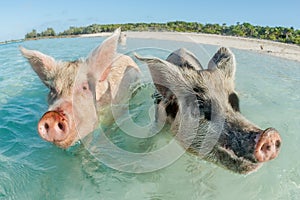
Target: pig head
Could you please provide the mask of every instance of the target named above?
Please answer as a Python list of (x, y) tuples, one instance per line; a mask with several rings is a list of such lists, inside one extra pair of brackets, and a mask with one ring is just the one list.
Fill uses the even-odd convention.
[(49, 107), (48, 111), (43, 115), (38, 124), (38, 134), (45, 140), (53, 143), (62, 148), (68, 148), (77, 141), (83, 138), (95, 129), (99, 122), (99, 115), (104, 113), (103, 108), (108, 107), (114, 102), (118, 103), (121, 99), (126, 97), (125, 90), (118, 90), (125, 76), (127, 86), (136, 81), (139, 73), (139, 69), (135, 62), (130, 57), (125, 55), (121, 55), (116, 52), (121, 29), (117, 29), (113, 34), (94, 50), (90, 54), (86, 59), (80, 59), (72, 62), (58, 61), (51, 57), (35, 50), (30, 50), (20, 47), (21, 52), (25, 58), (27, 58), (33, 69), (45, 85), (49, 88), (48, 101)]
[(157, 89), (156, 100), (157, 105), (156, 114), (158, 122), (165, 121), (171, 123), (171, 128), (177, 139), (182, 145), (188, 151), (209, 161), (213, 162), (237, 173), (248, 173), (258, 168), (262, 163), (273, 159), (278, 155), (281, 144), (281, 139), (278, 132), (273, 128), (268, 128), (263, 130), (246, 119), (240, 112), (239, 101), (234, 82), (236, 67), (235, 58), (233, 54), (229, 49), (222, 47), (217, 51), (208, 64), (208, 69), (203, 69), (193, 54), (184, 49), (180, 49), (170, 54), (166, 61), (158, 58), (143, 58), (136, 55), (139, 60), (146, 62), (151, 73), (153, 81)]

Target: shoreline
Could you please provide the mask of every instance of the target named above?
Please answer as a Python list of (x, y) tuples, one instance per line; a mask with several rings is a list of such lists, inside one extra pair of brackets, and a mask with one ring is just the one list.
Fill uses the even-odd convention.
[[(201, 44), (206, 44), (211, 45), (222, 46), (244, 50), (253, 51), (255, 52), (282, 58), (295, 61), (300, 62), (300, 46), (292, 44), (289, 44), (272, 41), (259, 39), (239, 37), (233, 36), (226, 36), (210, 34), (199, 33), (165, 32), (139, 32), (125, 31), (126, 36), (129, 38), (152, 39), (165, 40), (171, 40), (183, 42), (193, 42)], [(112, 34), (110, 33), (97, 33), (93, 34), (78, 35), (78, 37), (106, 37)]]

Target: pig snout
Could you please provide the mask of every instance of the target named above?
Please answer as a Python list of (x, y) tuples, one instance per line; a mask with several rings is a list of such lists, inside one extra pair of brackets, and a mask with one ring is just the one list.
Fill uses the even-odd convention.
[(281, 139), (279, 134), (278, 131), (273, 128), (268, 128), (259, 135), (258, 140), (255, 147), (254, 155), (258, 162), (265, 162), (273, 159), (277, 157), (280, 149), (281, 143)]
[(52, 142), (65, 140), (68, 135), (69, 131), (69, 128), (67, 120), (64, 115), (56, 111), (47, 111), (40, 120), (38, 124), (38, 131), (41, 137), (47, 141)]

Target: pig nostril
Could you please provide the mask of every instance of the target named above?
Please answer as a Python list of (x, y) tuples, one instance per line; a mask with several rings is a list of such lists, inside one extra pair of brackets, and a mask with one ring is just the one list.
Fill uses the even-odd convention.
[(63, 131), (64, 127), (63, 124), (59, 122), (58, 125), (59, 129)]
[(266, 144), (262, 145), (263, 146), (259, 149), (264, 152), (269, 151), (271, 150), (271, 146), (269, 144)]
[(47, 131), (49, 128), (49, 127), (48, 123), (45, 123), (44, 126)]
[(280, 140), (277, 140), (275, 144), (277, 150), (278, 149), (279, 149), (281, 145), (281, 144)]

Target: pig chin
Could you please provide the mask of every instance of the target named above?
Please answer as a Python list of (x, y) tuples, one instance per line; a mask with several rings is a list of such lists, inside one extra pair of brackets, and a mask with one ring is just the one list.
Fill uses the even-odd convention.
[(47, 141), (52, 143), (62, 148), (67, 148), (75, 143), (77, 137), (74, 120), (72, 116), (72, 105), (69, 103), (64, 103), (59, 106), (50, 110), (43, 115), (38, 124), (38, 132), (41, 137), (42, 138)]
[(213, 162), (222, 167), (234, 172), (242, 174), (248, 174), (255, 171), (261, 167), (263, 163), (255, 162), (254, 160), (241, 157), (237, 156), (232, 150), (225, 148), (221, 146), (217, 146), (214, 150), (213, 155), (214, 153), (214, 158), (209, 157), (208, 155), (208, 160)]

